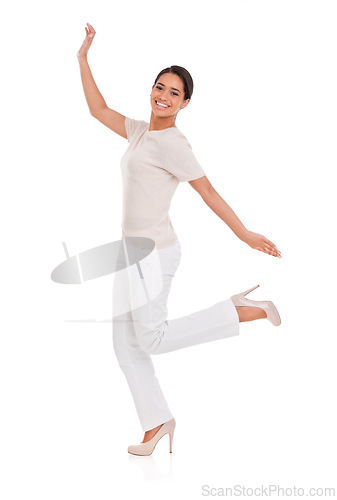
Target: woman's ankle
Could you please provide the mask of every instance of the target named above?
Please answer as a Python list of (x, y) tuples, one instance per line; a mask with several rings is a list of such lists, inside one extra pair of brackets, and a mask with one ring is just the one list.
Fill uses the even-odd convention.
[(145, 430), (144, 438), (142, 442), (146, 442), (150, 440), (158, 431), (163, 424), (160, 425), (150, 430), (146, 431)]
[(267, 318), (267, 314), (266, 313), (263, 309), (258, 307), (242, 306), (234, 306), (236, 307), (239, 318), (239, 322), (244, 322), (251, 321), (259, 319)]

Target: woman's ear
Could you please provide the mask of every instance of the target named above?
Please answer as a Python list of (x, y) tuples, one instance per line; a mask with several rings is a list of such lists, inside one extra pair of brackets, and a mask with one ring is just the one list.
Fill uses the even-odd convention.
[(179, 107), (182, 109), (186, 107), (190, 101), (190, 99), (185, 99), (187, 100), (184, 100), (182, 105)]

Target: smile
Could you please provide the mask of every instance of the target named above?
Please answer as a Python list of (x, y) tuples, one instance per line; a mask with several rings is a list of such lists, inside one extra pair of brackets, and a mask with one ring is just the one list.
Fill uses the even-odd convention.
[(157, 107), (161, 109), (165, 109), (169, 107), (169, 106), (163, 104), (158, 102), (159, 101), (155, 101)]

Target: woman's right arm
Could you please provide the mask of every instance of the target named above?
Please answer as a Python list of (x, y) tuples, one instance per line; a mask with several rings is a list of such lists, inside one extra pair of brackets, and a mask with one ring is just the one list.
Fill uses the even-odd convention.
[(85, 96), (91, 115), (119, 135), (127, 139), (127, 136), (125, 126), (125, 116), (107, 107), (107, 105), (96, 84), (92, 75), (87, 59), (87, 54), (95, 34), (95, 31), (92, 26), (87, 23), (88, 29), (86, 27), (86, 37), (82, 45), (77, 54), (80, 67), (81, 78)]

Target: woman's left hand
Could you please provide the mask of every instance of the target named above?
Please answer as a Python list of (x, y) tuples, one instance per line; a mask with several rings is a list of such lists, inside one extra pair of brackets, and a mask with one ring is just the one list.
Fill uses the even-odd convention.
[(248, 231), (243, 240), (252, 248), (263, 252), (276, 257), (281, 257), (281, 252), (277, 248), (275, 244), (262, 235), (251, 231)]

